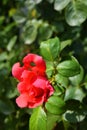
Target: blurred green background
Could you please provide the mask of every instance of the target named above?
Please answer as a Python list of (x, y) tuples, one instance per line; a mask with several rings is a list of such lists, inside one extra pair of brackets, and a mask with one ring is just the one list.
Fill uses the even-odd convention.
[[(83, 66), (84, 70), (84, 79), (83, 79), (85, 83), (84, 91), (87, 92), (87, 38), (87, 19), (86, 21), (87, 15), (87, 0), (66, 0), (62, 1), (58, 0), (1, 0), (0, 3), (0, 130), (27, 130), (28, 128), (28, 124), (30, 115), (32, 111), (32, 110), (26, 108), (26, 109), (19, 109), (15, 102), (15, 98), (17, 97), (18, 93), (16, 88), (17, 82), (12, 76), (11, 71), (13, 64), (18, 61), (21, 61), (24, 56), (29, 52), (34, 53), (40, 54), (39, 47), (40, 43), (45, 40), (50, 39), (49, 38), (58, 36), (60, 38), (60, 42), (61, 41), (69, 40), (67, 41), (70, 42), (71, 46), (67, 47), (63, 53), (65, 56), (68, 52), (69, 53), (73, 54), (78, 60), (81, 65)], [(87, 121), (87, 117), (86, 116), (84, 122), (82, 122), (81, 126), (82, 126), (81, 130), (87, 130), (87, 126), (86, 121)], [(87, 104), (87, 94), (84, 99), (85, 104)]]

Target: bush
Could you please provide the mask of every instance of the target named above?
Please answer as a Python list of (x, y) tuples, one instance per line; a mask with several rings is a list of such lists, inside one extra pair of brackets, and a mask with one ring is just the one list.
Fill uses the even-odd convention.
[[(29, 126), (30, 130), (39, 130), (41, 129), (52, 130), (52, 128), (56, 129), (67, 130), (74, 130), (78, 129), (85, 130), (87, 129), (86, 119), (87, 121), (87, 62), (86, 58), (87, 52), (87, 25), (86, 27), (87, 22), (86, 18), (87, 18), (87, 0), (80, 1), (82, 0), (73, 1), (69, 0), (25, 0), (18, 0), (20, 1), (14, 0), (13, 1), (7, 0), (3, 0), (1, 2), (1, 6), (0, 13), (1, 11), (0, 22), (0, 83), (1, 81), (0, 90), (0, 129), (9, 130), (18, 130), (23, 129), (27, 130)], [(16, 105), (15, 100), (18, 95), (19, 95), (18, 91), (16, 87), (18, 82), (15, 78), (12, 77), (12, 67), (14, 63), (18, 62), (22, 62), (23, 57), (29, 53), (34, 53), (42, 56), (46, 63), (47, 68), (46, 71), (47, 77), (50, 82), (54, 88), (55, 92), (53, 96), (49, 97), (48, 102), (45, 103), (44, 110), (41, 106), (34, 108), (34, 112), (29, 108), (25, 108), (21, 109)], [(30, 120), (30, 125), (28, 124)], [(42, 122), (39, 121), (42, 119)], [(44, 126), (47, 125), (47, 128)]]

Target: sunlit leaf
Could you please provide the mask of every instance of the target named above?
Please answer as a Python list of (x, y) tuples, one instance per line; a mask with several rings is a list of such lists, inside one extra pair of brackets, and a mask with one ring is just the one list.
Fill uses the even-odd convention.
[(55, 77), (55, 81), (59, 84), (61, 84), (61, 86), (67, 87), (69, 82), (68, 78), (63, 76), (60, 74), (56, 74)]
[(82, 101), (85, 96), (85, 94), (81, 88), (75, 87), (71, 87), (70, 85), (69, 89), (68, 87), (65, 93), (65, 100), (76, 99), (74, 100)]
[(57, 96), (51, 96), (48, 100), (45, 106), (48, 112), (49, 112), (53, 114), (57, 114), (55, 115), (59, 114), (58, 115), (63, 113), (65, 110), (65, 103), (62, 98), (61, 98)]
[(36, 20), (31, 20), (33, 21), (28, 21), (25, 25), (22, 30), (22, 32), (21, 36), (25, 44), (30, 44), (34, 42), (36, 38), (37, 34), (37, 30), (38, 24)]
[(39, 107), (37, 108), (36, 108), (31, 116), (29, 126), (29, 130), (46, 130), (46, 114), (42, 108), (43, 107)]
[(70, 46), (72, 42), (72, 40), (65, 40), (67, 41), (62, 41), (61, 44), (61, 50), (63, 50), (66, 46)]
[(54, 9), (58, 10), (59, 11), (63, 9), (67, 6), (70, 1), (71, 0), (55, 0), (54, 5)]
[(80, 73), (77, 75), (69, 78), (70, 82), (71, 80), (72, 85), (78, 85), (82, 82), (84, 75), (84, 71), (82, 67), (80, 65)]
[(7, 46), (7, 50), (10, 51), (11, 51), (13, 47), (16, 42), (17, 38), (17, 36), (13, 36), (10, 40)]
[(65, 17), (68, 24), (72, 26), (76, 26), (77, 24), (77, 26), (84, 22), (86, 19), (87, 15), (85, 11), (84, 12), (84, 7), (80, 1), (79, 2), (77, 1), (73, 1), (71, 2), (70, 2), (66, 9), (65, 13)]
[(53, 38), (46, 41), (43, 41), (40, 46), (41, 53), (46, 60), (51, 61), (53, 61), (56, 57), (57, 59), (58, 54), (59, 56), (60, 48), (60, 42), (58, 38), (56, 37), (57, 38)]
[(57, 69), (59, 73), (60, 74), (67, 77), (71, 77), (75, 75), (80, 73), (80, 66), (77, 60), (73, 57), (72, 56), (70, 60), (66, 60), (62, 62), (59, 63), (57, 67)]

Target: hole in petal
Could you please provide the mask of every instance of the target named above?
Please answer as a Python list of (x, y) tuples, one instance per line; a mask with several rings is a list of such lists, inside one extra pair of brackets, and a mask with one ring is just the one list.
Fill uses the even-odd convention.
[(30, 62), (30, 65), (33, 67), (37, 65), (33, 62)]

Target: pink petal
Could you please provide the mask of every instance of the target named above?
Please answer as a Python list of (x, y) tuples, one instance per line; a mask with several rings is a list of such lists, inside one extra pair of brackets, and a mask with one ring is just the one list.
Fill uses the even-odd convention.
[(50, 96), (54, 93), (54, 89), (53, 88), (49, 82), (48, 80), (46, 84), (47, 84), (47, 89), (50, 91), (49, 96)]
[(28, 86), (26, 82), (20, 82), (19, 84), (18, 82), (17, 88), (20, 93), (23, 93), (27, 91), (28, 90)]
[(22, 72), (23, 74), (24, 68), (22, 67), (20, 67), (20, 63), (18, 62), (19, 63), (15, 63), (12, 68), (12, 75), (20, 81), (21, 81), (22, 77), (21, 79)]
[(28, 106), (28, 96), (25, 92), (25, 94), (21, 94), (17, 99), (16, 97), (16, 102), (19, 107), (23, 108)]
[(33, 84), (36, 88), (37, 87), (44, 89), (46, 88), (46, 80), (38, 78), (37, 79)]

